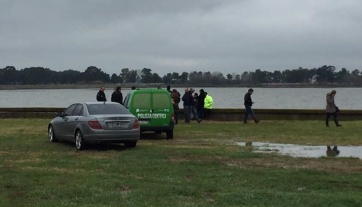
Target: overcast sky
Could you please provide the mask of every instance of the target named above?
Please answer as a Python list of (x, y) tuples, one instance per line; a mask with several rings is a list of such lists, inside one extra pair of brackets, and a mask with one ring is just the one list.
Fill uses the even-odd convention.
[(362, 0), (357, 0), (0, 0), (0, 68), (13, 65), (18, 70), (28, 67), (38, 66), (57, 71), (72, 69), (83, 72), (88, 66), (95, 66), (110, 74), (119, 74), (122, 68), (137, 69), (148, 68), (162, 76), (169, 72), (185, 72), (200, 71), (220, 72), (224, 75), (259, 69), (269, 71), (302, 68), (316, 68), (326, 65), (335, 65), (338, 72), (343, 67), (348, 70), (361, 69), (362, 51)]

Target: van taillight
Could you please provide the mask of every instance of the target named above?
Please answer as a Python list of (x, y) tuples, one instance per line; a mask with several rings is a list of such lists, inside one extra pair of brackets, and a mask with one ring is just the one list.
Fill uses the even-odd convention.
[(139, 121), (137, 120), (136, 119), (133, 125), (132, 129), (136, 129), (140, 127)]
[(98, 121), (99, 120), (90, 120), (89, 122), (88, 120), (88, 125), (93, 129), (103, 129), (101, 125)]

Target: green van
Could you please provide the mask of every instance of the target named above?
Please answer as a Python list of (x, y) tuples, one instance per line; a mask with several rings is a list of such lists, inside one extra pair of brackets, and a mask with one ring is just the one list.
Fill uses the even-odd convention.
[(173, 104), (170, 95), (168, 91), (163, 89), (136, 89), (128, 93), (124, 100), (124, 106), (134, 115), (138, 118), (140, 124), (140, 128), (141, 132), (149, 131), (153, 131), (157, 133), (165, 132), (167, 139), (173, 139), (174, 121), (174, 115)]

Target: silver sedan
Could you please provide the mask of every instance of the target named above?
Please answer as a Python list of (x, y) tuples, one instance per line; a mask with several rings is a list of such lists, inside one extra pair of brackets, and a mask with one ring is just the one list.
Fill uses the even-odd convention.
[(85, 148), (87, 144), (108, 143), (124, 143), (126, 147), (135, 147), (140, 137), (140, 126), (137, 118), (133, 115), (121, 104), (112, 102), (86, 102), (84, 103), (76, 103), (71, 105), (62, 112), (57, 114), (57, 117), (51, 120), (48, 126), (48, 135), (49, 141), (54, 142), (60, 140), (74, 142), (77, 150), (81, 150)]

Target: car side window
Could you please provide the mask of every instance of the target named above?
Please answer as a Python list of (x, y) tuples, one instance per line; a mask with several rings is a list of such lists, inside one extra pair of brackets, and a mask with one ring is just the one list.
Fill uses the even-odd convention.
[(77, 105), (73, 113), (74, 116), (82, 116), (83, 114), (83, 105), (81, 104), (77, 104)]
[(72, 116), (73, 114), (74, 109), (76, 108), (77, 104), (74, 104), (70, 106), (64, 111), (64, 116)]

